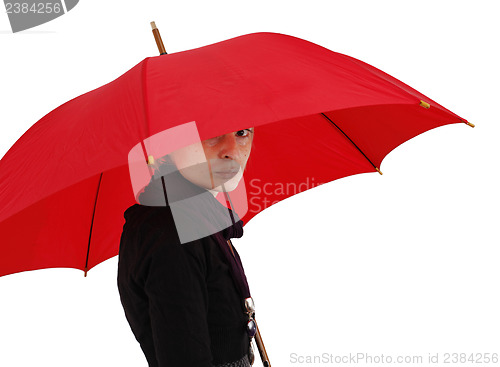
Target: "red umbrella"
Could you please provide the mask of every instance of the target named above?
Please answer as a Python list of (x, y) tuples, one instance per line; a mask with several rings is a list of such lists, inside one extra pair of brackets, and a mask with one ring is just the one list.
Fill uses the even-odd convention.
[(87, 271), (104, 260), (117, 255), (124, 210), (135, 202), (127, 159), (129, 152), (139, 143), (148, 157), (145, 139), (186, 123), (195, 122), (199, 139), (203, 140), (253, 126), (257, 132), (244, 178), (247, 194), (244, 203), (234, 203), (248, 208), (242, 218), (245, 223), (267, 207), (297, 193), (326, 182), (358, 173), (379, 171), (382, 160), (392, 149), (422, 132), (450, 123), (470, 123), (403, 83), (366, 63), (294, 37), (270, 33), (257, 33), (238, 37), (196, 49), (145, 59), (114, 81), (65, 103), (42, 118), (21, 137), (0, 161), (0, 231), (2, 235), (0, 276), (22, 271), (53, 267), (70, 267)]

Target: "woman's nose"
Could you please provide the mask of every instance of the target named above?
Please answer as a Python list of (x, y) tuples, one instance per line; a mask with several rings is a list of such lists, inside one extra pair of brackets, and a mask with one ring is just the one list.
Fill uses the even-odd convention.
[(237, 142), (237, 138), (233, 133), (224, 135), (220, 145), (220, 149), (218, 153), (220, 159), (230, 159), (237, 160), (239, 156), (239, 149)]

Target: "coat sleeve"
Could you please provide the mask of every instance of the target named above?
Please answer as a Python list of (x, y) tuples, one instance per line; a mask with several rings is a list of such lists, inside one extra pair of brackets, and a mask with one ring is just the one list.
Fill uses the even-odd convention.
[(167, 236), (160, 236), (153, 247), (145, 270), (144, 289), (148, 300), (149, 314), (156, 358), (159, 367), (210, 367), (212, 358), (207, 318), (208, 306), (208, 294), (206, 282), (207, 263), (204, 254), (202, 240), (181, 244), (177, 241), (170, 241)]

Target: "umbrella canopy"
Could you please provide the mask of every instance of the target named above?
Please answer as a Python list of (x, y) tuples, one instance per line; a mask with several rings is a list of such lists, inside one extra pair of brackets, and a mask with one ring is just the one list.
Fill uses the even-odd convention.
[(416, 135), (439, 126), (466, 121), (395, 78), (363, 62), (294, 37), (271, 33), (255, 33), (192, 50), (145, 59), (113, 82), (69, 101), (43, 117), (17, 141), (0, 162), (0, 231), (2, 235), (0, 276), (21, 271), (52, 267), (69, 267), (86, 270), (117, 254), (124, 210), (135, 202), (127, 159), (130, 151), (139, 143), (168, 129), (195, 121), (200, 141), (250, 127), (256, 127), (252, 153), (245, 170), (246, 212), (241, 218), (245, 223), (265, 208), (288, 197), (323, 183), (350, 175), (378, 170), (383, 159), (391, 150)]

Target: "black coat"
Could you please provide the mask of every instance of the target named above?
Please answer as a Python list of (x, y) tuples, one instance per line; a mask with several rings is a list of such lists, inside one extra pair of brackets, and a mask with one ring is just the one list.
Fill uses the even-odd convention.
[[(241, 237), (243, 233), (242, 222), (236, 217), (238, 221), (223, 230), (208, 236), (184, 243), (180, 241), (170, 206), (146, 206), (136, 204), (126, 210), (124, 215), (126, 220), (120, 243), (118, 274), (118, 287), (125, 314), (133, 332), (147, 358), (150, 367), (204, 367), (238, 360), (248, 352), (249, 340), (246, 331), (247, 317), (244, 312), (243, 299), (249, 295), (242, 294), (241, 282), (235, 281), (235, 270), (245, 277), (239, 256), (234, 248), (235, 258), (231, 254), (226, 240), (232, 237)], [(182, 191), (203, 201), (196, 203), (196, 216), (210, 217), (226, 209), (208, 192), (185, 180), (178, 174), (177, 179), (182, 181)], [(156, 195), (164, 193), (159, 186), (151, 186), (143, 195)], [(249, 291), (244, 278), (244, 285)]]

